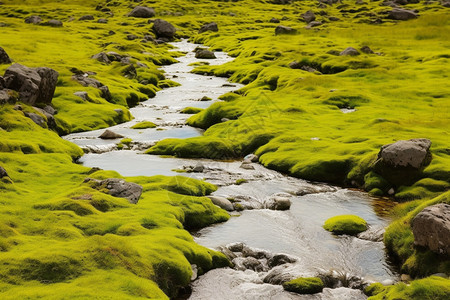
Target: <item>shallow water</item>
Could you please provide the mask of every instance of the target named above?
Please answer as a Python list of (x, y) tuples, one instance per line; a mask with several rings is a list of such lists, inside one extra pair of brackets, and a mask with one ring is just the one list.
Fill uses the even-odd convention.
[[(213, 194), (227, 197), (248, 196), (262, 203), (276, 193), (287, 193), (292, 203), (289, 211), (274, 211), (265, 209), (247, 210), (231, 218), (228, 222), (212, 226), (195, 233), (196, 242), (207, 247), (213, 248), (235, 242), (245, 242), (249, 247), (260, 248), (275, 253), (286, 253), (299, 259), (287, 271), (296, 276), (314, 276), (320, 271), (331, 271), (363, 277), (367, 280), (380, 281), (397, 277), (386, 261), (383, 243), (345, 236), (335, 237), (322, 228), (324, 221), (330, 217), (341, 214), (354, 214), (364, 218), (375, 232), (387, 225), (388, 221), (374, 212), (375, 200), (362, 192), (311, 183), (284, 175), (254, 163), (254, 170), (243, 170), (239, 161), (228, 162), (198, 159), (165, 158), (129, 151), (111, 151), (100, 154), (88, 153), (79, 160), (86, 166), (119, 171), (123, 176), (181, 175), (206, 180), (221, 187)], [(242, 85), (223, 86), (228, 83), (224, 78), (197, 75), (189, 73), (192, 68), (189, 64), (197, 61), (192, 51), (197, 45), (183, 41), (172, 44), (188, 55), (179, 58), (180, 63), (163, 67), (167, 78), (179, 82), (182, 86), (161, 90), (155, 97), (130, 110), (135, 119), (130, 122), (111, 127), (110, 130), (139, 142), (154, 142), (166, 138), (187, 138), (201, 135), (203, 131), (184, 125), (188, 115), (178, 113), (183, 107), (191, 106), (205, 108), (215, 102), (220, 95), (238, 89)], [(302, 296), (286, 292), (278, 285), (263, 283), (262, 278), (267, 274), (246, 270), (223, 269), (210, 271), (193, 282), (191, 299), (366, 299), (361, 291), (346, 288), (326, 289), (320, 294)], [(104, 141), (97, 137), (105, 130), (73, 134), (64, 137), (82, 147), (93, 146), (113, 146), (121, 139)], [(201, 173), (181, 173), (175, 171), (187, 166), (196, 166), (200, 162), (206, 169)], [(140, 121), (153, 121), (158, 128), (136, 130), (129, 128)], [(224, 53), (216, 53), (218, 60), (207, 60), (212, 64), (220, 64), (233, 60)], [(247, 179), (247, 183), (239, 185), (233, 184), (239, 179)], [(211, 97), (213, 101), (197, 101), (204, 96)]]

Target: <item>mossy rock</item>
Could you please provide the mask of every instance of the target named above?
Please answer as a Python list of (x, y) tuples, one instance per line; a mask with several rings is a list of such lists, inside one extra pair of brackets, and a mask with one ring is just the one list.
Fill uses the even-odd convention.
[(312, 278), (299, 278), (283, 283), (283, 287), (286, 291), (293, 292), (300, 294), (313, 294), (322, 292), (323, 288), (324, 288), (324, 284), (320, 278), (314, 277), (310, 277)]
[(156, 124), (152, 123), (154, 122), (147, 121), (143, 121), (143, 122), (138, 123), (132, 126), (131, 128), (134, 129), (141, 129), (156, 128)]
[(367, 230), (367, 222), (363, 219), (357, 216), (353, 215), (341, 215), (330, 218), (326, 221), (325, 220), (324, 229), (338, 235), (342, 234), (355, 235), (366, 230)]
[(180, 113), (185, 114), (196, 114), (204, 110), (204, 109), (193, 107), (187, 107), (183, 109), (180, 112)]

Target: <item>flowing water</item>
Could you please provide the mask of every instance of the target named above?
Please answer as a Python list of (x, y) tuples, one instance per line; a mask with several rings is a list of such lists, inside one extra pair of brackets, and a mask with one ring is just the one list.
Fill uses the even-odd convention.
[[(193, 282), (191, 299), (366, 299), (361, 290), (342, 287), (342, 281), (335, 289), (327, 288), (321, 293), (313, 295), (299, 295), (286, 292), (280, 285), (264, 283), (264, 279), (271, 271), (280, 270), (291, 277), (312, 276), (326, 273), (347, 278), (356, 278), (366, 281), (396, 280), (397, 276), (386, 261), (384, 246), (380, 239), (384, 227), (388, 224), (388, 220), (376, 214), (374, 208), (381, 204), (363, 192), (312, 183), (286, 176), (255, 163), (250, 170), (240, 168), (241, 161), (228, 162), (199, 159), (162, 158), (158, 156), (141, 154), (139, 150), (114, 150), (119, 140), (107, 141), (97, 138), (104, 130), (73, 134), (64, 137), (90, 152), (79, 161), (87, 166), (119, 171), (123, 176), (181, 175), (204, 179), (219, 186), (214, 195), (232, 198), (243, 198), (262, 203), (275, 196), (288, 197), (292, 204), (288, 211), (278, 211), (263, 209), (245, 210), (239, 213), (234, 212), (232, 218), (227, 222), (206, 228), (194, 233), (196, 242), (207, 247), (215, 248), (240, 241), (253, 249), (258, 248), (271, 253), (283, 253), (295, 258), (296, 262), (261, 271), (228, 269), (210, 271)], [(205, 108), (217, 101), (220, 95), (241, 88), (240, 84), (231, 84), (224, 78), (192, 74), (190, 64), (199, 61), (193, 52), (197, 45), (183, 41), (172, 44), (187, 55), (179, 58), (179, 63), (163, 67), (167, 78), (178, 82), (182, 86), (161, 90), (155, 97), (130, 110), (135, 119), (130, 122), (111, 127), (111, 130), (133, 140), (144, 148), (164, 138), (188, 138), (202, 135), (202, 131), (185, 125), (188, 115), (179, 112), (187, 106)], [(330, 217), (341, 214), (355, 214), (365, 219), (370, 226), (369, 231), (360, 237), (334, 236), (322, 228), (324, 221)], [(140, 121), (151, 121), (157, 124), (157, 128), (137, 130), (129, 128)], [(201, 164), (205, 167), (201, 173), (178, 173), (174, 170)], [(207, 61), (212, 64), (222, 64), (233, 60), (224, 53), (216, 52), (217, 59)], [(246, 179), (247, 183), (235, 184), (237, 179)], [(205, 96), (214, 99), (210, 101), (198, 101)]]

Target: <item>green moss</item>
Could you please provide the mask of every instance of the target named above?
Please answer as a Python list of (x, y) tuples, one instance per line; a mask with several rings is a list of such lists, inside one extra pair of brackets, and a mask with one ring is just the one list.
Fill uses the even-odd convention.
[(382, 288), (378, 286), (375, 286), (375, 290), (371, 289), (372, 293), (372, 297), (368, 298), (371, 300), (384, 299), (403, 299), (420, 300), (424, 299), (443, 300), (450, 298), (450, 280), (434, 276), (413, 281), (408, 285), (404, 283), (399, 283), (392, 286)]
[(385, 291), (387, 287), (380, 283), (374, 283), (364, 288), (364, 294), (367, 296), (374, 296), (379, 294)]
[(138, 123), (130, 127), (133, 129), (143, 129), (152, 128), (156, 128), (156, 125), (152, 122), (148, 121), (145, 121)]
[(202, 111), (203, 111), (203, 109), (194, 107), (187, 107), (183, 109), (179, 112), (181, 113), (186, 114), (196, 114)]
[(242, 179), (237, 179), (235, 183), (236, 185), (240, 185), (244, 183), (249, 182), (245, 179), (240, 178)]
[(300, 294), (313, 294), (322, 292), (324, 285), (321, 279), (316, 277), (312, 277), (310, 278), (299, 278), (283, 283), (283, 288), (288, 291), (290, 292), (294, 292)]
[(335, 234), (345, 234), (354, 235), (367, 230), (367, 224), (365, 220), (357, 216), (351, 215), (342, 215), (340, 216), (336, 216), (326, 220), (323, 227), (328, 231), (332, 232)]

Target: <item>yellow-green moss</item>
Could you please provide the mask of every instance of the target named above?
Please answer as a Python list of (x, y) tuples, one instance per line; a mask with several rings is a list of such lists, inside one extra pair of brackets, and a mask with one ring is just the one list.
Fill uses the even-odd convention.
[(156, 128), (156, 125), (152, 122), (148, 121), (144, 121), (142, 122), (141, 122), (132, 126), (131, 128), (134, 129), (143, 129), (152, 128)]
[(322, 292), (324, 285), (321, 279), (316, 277), (312, 277), (310, 278), (299, 278), (283, 283), (283, 288), (288, 291), (290, 292), (294, 292), (300, 294), (313, 294)]
[(325, 230), (329, 231), (335, 234), (345, 234), (354, 235), (367, 230), (367, 224), (365, 220), (357, 216), (353, 215), (340, 215), (342, 216), (337, 216), (330, 218), (326, 220), (323, 226)]

